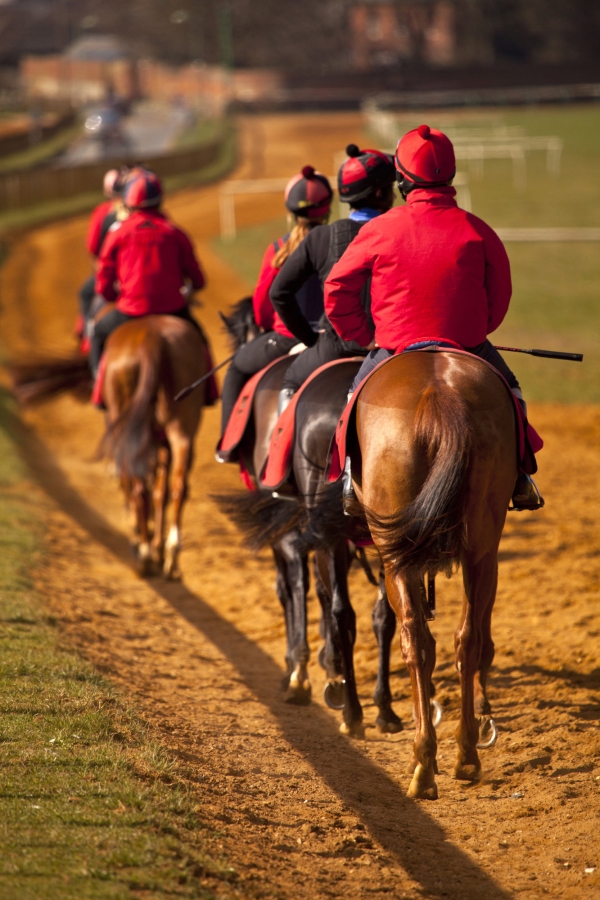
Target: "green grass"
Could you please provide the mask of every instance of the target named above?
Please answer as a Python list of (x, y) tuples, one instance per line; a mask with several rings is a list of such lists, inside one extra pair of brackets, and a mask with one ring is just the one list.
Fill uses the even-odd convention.
[(177, 141), (177, 149), (188, 149), (205, 144), (217, 137), (222, 133), (224, 125), (222, 120), (205, 118), (201, 118), (192, 126), (184, 131), (179, 137)]
[[(504, 324), (491, 338), (494, 343), (514, 346), (584, 352), (583, 364), (543, 360), (510, 353), (505, 357), (521, 381), (527, 400), (573, 403), (600, 403), (600, 243), (507, 243), (513, 277), (513, 300)], [(564, 141), (561, 176), (547, 174), (545, 154), (537, 151), (527, 155), (527, 186), (524, 191), (514, 187), (510, 160), (486, 160), (483, 178), (470, 177), (473, 211), (495, 227), (581, 227), (600, 226), (600, 105), (577, 105), (486, 111), (465, 117), (453, 116), (457, 124), (473, 125), (492, 120), (508, 125), (524, 125), (529, 135), (559, 135)], [(286, 231), (285, 219), (279, 218), (239, 232), (235, 242), (213, 241), (216, 250), (252, 288), (267, 243)], [(400, 133), (424, 120), (433, 126), (447, 122), (454, 114), (446, 113), (403, 118)]]
[(46, 163), (63, 151), (75, 138), (81, 134), (81, 124), (77, 123), (62, 129), (54, 135), (27, 149), (11, 155), (0, 158), (0, 174), (25, 170)]
[(236, 879), (233, 869), (210, 853), (210, 842), (215, 836), (204, 826), (194, 787), (145, 726), (91, 666), (64, 647), (33, 586), (32, 575), (44, 552), (41, 516), (25, 480), (11, 432), (12, 410), (5, 394), (0, 394), (0, 697), (0, 896), (5, 900), (74, 900), (147, 897), (214, 898), (212, 886), (219, 885), (219, 897), (231, 895), (227, 883)]

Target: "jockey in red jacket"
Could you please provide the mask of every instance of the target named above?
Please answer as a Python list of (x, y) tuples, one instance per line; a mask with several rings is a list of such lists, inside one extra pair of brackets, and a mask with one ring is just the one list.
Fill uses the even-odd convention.
[[(96, 375), (104, 344), (110, 333), (123, 323), (133, 318), (150, 314), (171, 314), (190, 321), (195, 327), (199, 327), (190, 314), (185, 293), (187, 280), (193, 290), (199, 290), (205, 285), (205, 279), (196, 259), (192, 245), (186, 234), (170, 222), (159, 209), (162, 198), (162, 186), (156, 175), (148, 170), (135, 169), (131, 173), (123, 189), (123, 202), (132, 213), (119, 229), (109, 234), (103, 246), (98, 266), (95, 289), (107, 302), (116, 301), (116, 308), (105, 315), (95, 325), (90, 354), (91, 371)], [(115, 282), (119, 282), (119, 294), (115, 289)]]
[[(111, 227), (117, 223), (119, 216), (119, 210), (124, 210), (120, 201), (120, 194), (127, 169), (112, 169), (106, 172), (103, 181), (103, 193), (107, 199), (93, 210), (90, 220), (86, 237), (86, 248), (94, 260), (99, 257), (103, 243)], [(76, 327), (76, 331), (81, 337), (85, 326), (85, 321), (92, 313), (92, 305), (95, 293), (95, 273), (84, 282), (79, 292), (80, 310), (81, 317)]]
[[(307, 166), (289, 181), (285, 191), (285, 204), (292, 218), (293, 226), (288, 234), (269, 245), (265, 253), (253, 298), (255, 321), (266, 332), (238, 349), (230, 365), (222, 388), (222, 437), (239, 394), (250, 377), (276, 359), (286, 354), (300, 342), (286, 326), (271, 304), (269, 293), (272, 283), (286, 260), (316, 226), (327, 223), (333, 194), (328, 179), (311, 166)], [(296, 299), (303, 315), (315, 328), (323, 312), (323, 292), (316, 274), (297, 291)], [(217, 461), (230, 462), (237, 460), (237, 452), (227, 454), (217, 449)]]
[[(431, 342), (458, 346), (486, 360), (499, 370), (522, 403), (522, 395), (517, 379), (486, 336), (500, 326), (508, 310), (511, 294), (510, 266), (504, 246), (493, 230), (477, 217), (459, 208), (451, 185), (456, 169), (453, 145), (444, 133), (423, 125), (405, 135), (398, 144), (395, 159), (399, 189), (408, 203), (366, 223), (332, 270), (325, 285), (325, 310), (334, 328), (344, 340), (356, 342), (371, 350), (352, 385), (352, 391), (383, 358)], [(516, 508), (537, 508), (544, 503), (529, 476), (519, 475), (513, 499)], [(371, 278), (371, 311), (375, 332), (370, 329), (361, 300), (361, 288)]]

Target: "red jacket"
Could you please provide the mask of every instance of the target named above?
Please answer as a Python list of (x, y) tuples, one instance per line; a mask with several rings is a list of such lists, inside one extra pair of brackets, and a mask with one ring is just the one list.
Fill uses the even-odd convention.
[(452, 187), (417, 189), (410, 193), (405, 206), (396, 208), (364, 225), (332, 270), (325, 284), (325, 310), (332, 324), (342, 338), (367, 346), (373, 338), (361, 302), (361, 288), (371, 275), (371, 312), (375, 327), (375, 341), (381, 347), (397, 352), (420, 340), (449, 339), (466, 348), (478, 345), (501, 324), (507, 311), (512, 291), (509, 262), (504, 246), (493, 230), (477, 217), (457, 207)]
[[(186, 234), (156, 210), (135, 211), (115, 232), (109, 232), (103, 245), (99, 261), (95, 289), (109, 301), (117, 299), (117, 309), (126, 314), (135, 316), (173, 312), (183, 307), (186, 302), (181, 292), (185, 279), (189, 279), (195, 291), (201, 289), (205, 282), (190, 241)], [(115, 281), (119, 281), (120, 289), (118, 297), (114, 286)]]
[(97, 206), (92, 213), (89, 224), (86, 239), (86, 247), (90, 254), (97, 257), (100, 252), (100, 241), (102, 224), (106, 216), (112, 212), (113, 206), (113, 201), (109, 200)]
[(277, 252), (286, 242), (282, 237), (275, 242), (271, 242), (265, 252), (253, 296), (253, 307), (255, 320), (258, 326), (265, 331), (273, 330), (280, 335), (290, 338), (294, 337), (284, 324), (279, 315), (276, 313), (269, 297), (269, 292), (273, 282), (280, 270), (271, 264)]

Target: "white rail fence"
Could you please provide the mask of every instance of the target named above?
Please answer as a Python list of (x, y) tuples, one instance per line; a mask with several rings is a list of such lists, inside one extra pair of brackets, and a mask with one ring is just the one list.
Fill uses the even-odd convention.
[[(469, 163), (469, 173), (475, 177), (484, 177), (484, 160), (489, 159), (508, 159), (512, 161), (513, 175), (513, 183), (518, 190), (525, 190), (527, 182), (526, 158), (529, 153), (536, 151), (546, 152), (546, 171), (554, 177), (560, 174), (562, 154), (564, 143), (559, 136), (529, 136), (524, 128), (517, 126), (496, 125), (475, 127), (460, 127), (449, 124), (444, 126), (444, 130), (453, 142), (457, 161), (463, 161)], [(406, 119), (401, 120), (393, 113), (368, 104), (365, 108), (365, 118), (370, 129), (387, 145), (395, 148), (398, 139), (407, 128)]]

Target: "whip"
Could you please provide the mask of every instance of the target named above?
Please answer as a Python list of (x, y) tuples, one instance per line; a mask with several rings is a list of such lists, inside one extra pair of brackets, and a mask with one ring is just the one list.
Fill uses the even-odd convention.
[(179, 393), (175, 395), (174, 400), (177, 402), (185, 398), (195, 389), (200, 385), (211, 377), (214, 373), (232, 360), (235, 354), (226, 359), (196, 381), (190, 385), (182, 389)]
[(583, 360), (583, 354), (535, 349), (525, 349), (501, 346), (496, 346), (495, 350), (522, 353), (523, 353), (538, 357), (557, 359), (582, 362)]

